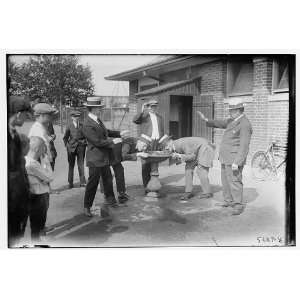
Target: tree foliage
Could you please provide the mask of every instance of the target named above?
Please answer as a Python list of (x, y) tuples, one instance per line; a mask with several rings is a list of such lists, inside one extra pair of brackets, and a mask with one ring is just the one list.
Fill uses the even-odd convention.
[(86, 97), (92, 95), (94, 91), (94, 86), (89, 65), (84, 66), (78, 63), (78, 57), (71, 55), (39, 55), (37, 56), (31, 56), (27, 62), (17, 65), (12, 60), (8, 60), (9, 93), (15, 95), (21, 95), (28, 96), (31, 100), (40, 99), (48, 103), (58, 105), (62, 100), (62, 104), (71, 103), (76, 106), (83, 101), (85, 101)]

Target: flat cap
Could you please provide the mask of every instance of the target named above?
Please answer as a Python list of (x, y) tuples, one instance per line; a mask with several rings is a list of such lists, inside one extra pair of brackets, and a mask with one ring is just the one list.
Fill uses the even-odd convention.
[(147, 104), (147, 105), (151, 106), (158, 105), (158, 101), (156, 99), (152, 99), (148, 101)]
[(46, 114), (53, 114), (57, 112), (57, 110), (48, 104), (46, 103), (40, 103), (36, 104), (33, 108), (35, 115)]
[(14, 114), (23, 111), (31, 112), (31, 107), (29, 102), (25, 97), (19, 96), (9, 96), (9, 113), (13, 115)]

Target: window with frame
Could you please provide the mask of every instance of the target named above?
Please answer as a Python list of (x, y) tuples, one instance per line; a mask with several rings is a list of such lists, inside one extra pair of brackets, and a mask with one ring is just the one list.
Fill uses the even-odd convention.
[(228, 62), (227, 77), (227, 93), (229, 96), (240, 95), (252, 94), (253, 90), (253, 62), (251, 61), (246, 60), (244, 61), (236, 61)]
[(289, 87), (289, 82), (288, 61), (285, 59), (277, 59), (273, 61), (273, 91), (276, 92), (284, 91), (288, 91)]

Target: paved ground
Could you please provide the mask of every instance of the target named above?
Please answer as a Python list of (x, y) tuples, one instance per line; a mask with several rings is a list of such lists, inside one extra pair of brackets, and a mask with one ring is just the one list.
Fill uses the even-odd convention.
[[(76, 187), (72, 190), (67, 189), (67, 167), (66, 152), (63, 146), (60, 132), (57, 126), (56, 130), (57, 136), (56, 146), (59, 154), (56, 165), (55, 178), (52, 187), (61, 193), (51, 195), (47, 224), (47, 244), (53, 246), (69, 246), (73, 247), (86, 246), (108, 247), (113, 246), (252, 246), (266, 246), (283, 245), (284, 237), (284, 226), (285, 198), (284, 177), (277, 181), (257, 182), (253, 180), (249, 168), (244, 169), (244, 196), (247, 202), (247, 207), (243, 214), (236, 216), (231, 216), (229, 210), (216, 206), (217, 203), (222, 201), (222, 189), (220, 181), (220, 169), (217, 161), (209, 176), (214, 190), (214, 199), (200, 200), (197, 196), (201, 191), (198, 178), (194, 178), (196, 196), (187, 203), (181, 203), (179, 199), (184, 190), (184, 165), (170, 167), (165, 165), (160, 166), (160, 177), (163, 185), (162, 196), (158, 202), (146, 202), (143, 193), (139, 162), (124, 162), (126, 180), (128, 191), (132, 199), (128, 204), (113, 210), (113, 218), (111, 222), (105, 221), (99, 216), (100, 204), (103, 200), (103, 195), (98, 191), (93, 209), (96, 216), (91, 219), (82, 215), (84, 188)], [(25, 134), (28, 130), (29, 123), (22, 129)], [(26, 229), (26, 240), (29, 234), (29, 228)], [(77, 172), (75, 179), (78, 180)]]

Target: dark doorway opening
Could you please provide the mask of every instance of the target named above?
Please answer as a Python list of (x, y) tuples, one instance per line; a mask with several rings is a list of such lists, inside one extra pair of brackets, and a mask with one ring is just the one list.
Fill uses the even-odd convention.
[(175, 140), (182, 137), (192, 136), (192, 122), (193, 100), (193, 96), (188, 96), (170, 95), (170, 107), (169, 126), (169, 130), (170, 136), (171, 134)]

